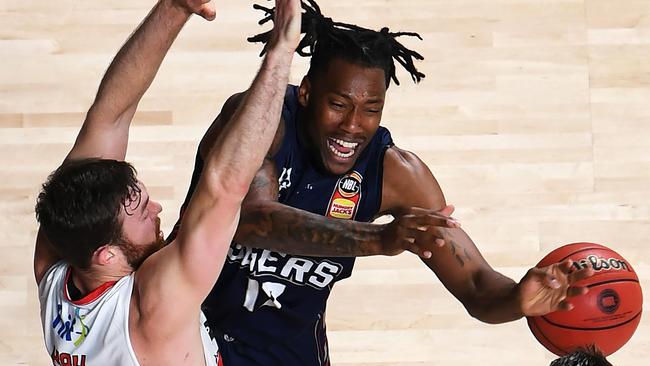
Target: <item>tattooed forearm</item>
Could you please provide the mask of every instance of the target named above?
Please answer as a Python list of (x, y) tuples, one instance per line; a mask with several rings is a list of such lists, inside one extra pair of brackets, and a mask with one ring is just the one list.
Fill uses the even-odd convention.
[(467, 262), (471, 261), (471, 257), (468, 252), (466, 248), (461, 248), (454, 239), (449, 239), (449, 246), (451, 253), (461, 267), (464, 267)]
[(383, 225), (331, 219), (274, 202), (267, 202), (257, 205), (245, 205), (242, 210), (242, 214), (239, 227), (234, 240), (243, 245), (299, 255), (316, 256), (363, 256), (381, 254), (381, 232)]

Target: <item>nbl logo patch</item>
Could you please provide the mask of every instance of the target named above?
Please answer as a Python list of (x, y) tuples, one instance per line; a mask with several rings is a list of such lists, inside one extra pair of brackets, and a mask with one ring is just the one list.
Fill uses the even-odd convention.
[(340, 219), (354, 219), (356, 214), (361, 196), (361, 185), (363, 178), (358, 172), (354, 171), (339, 179), (330, 200), (327, 211), (327, 216)]

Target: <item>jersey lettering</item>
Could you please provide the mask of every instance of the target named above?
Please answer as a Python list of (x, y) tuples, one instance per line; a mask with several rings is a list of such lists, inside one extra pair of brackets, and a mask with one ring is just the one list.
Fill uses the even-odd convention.
[(73, 355), (66, 353), (61, 353), (56, 349), (54, 349), (51, 355), (52, 360), (54, 365), (59, 366), (85, 366), (86, 355)]
[[(343, 266), (325, 259), (318, 260), (294, 256), (289, 256), (283, 253), (272, 252), (268, 250), (246, 247), (239, 244), (233, 244), (229, 249), (227, 257), (228, 262), (237, 264), (242, 268), (247, 268), (254, 277), (267, 276), (271, 276), (288, 281), (294, 284), (305, 285), (318, 289), (322, 289), (330, 285), (343, 270)], [(249, 304), (254, 299), (245, 299), (244, 303)]]

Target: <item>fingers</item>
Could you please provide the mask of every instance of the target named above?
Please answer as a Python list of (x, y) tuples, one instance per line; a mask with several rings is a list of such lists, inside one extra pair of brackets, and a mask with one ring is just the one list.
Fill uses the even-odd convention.
[(586, 268), (584, 268), (569, 274), (569, 283), (573, 284), (577, 282), (588, 278), (594, 275), (594, 270), (590, 267)]
[[(433, 250), (443, 247), (446, 243), (442, 236), (432, 231), (423, 232), (416, 229), (403, 229), (402, 233), (403, 239), (403, 247), (413, 253), (423, 258), (427, 259), (431, 258), (433, 254)], [(439, 235), (439, 237), (434, 236)]]
[(449, 217), (450, 216), (452, 215), (455, 210), (455, 207), (452, 205), (447, 205), (446, 207), (439, 211), (438, 210), (438, 214)]
[(553, 289), (558, 289), (562, 287), (562, 283), (559, 281), (557, 277), (553, 275), (550, 271), (545, 271), (544, 276), (544, 284), (548, 287), (552, 288)]
[(433, 227), (437, 227), (460, 228), (460, 222), (453, 218), (433, 213), (428, 213), (424, 214), (406, 215), (403, 218), (403, 225), (410, 229), (417, 229), (421, 231), (426, 231)]
[(460, 224), (457, 220), (449, 216), (454, 210), (454, 206), (449, 205), (441, 210), (437, 211), (413, 207), (406, 209), (396, 216), (396, 223), (399, 227), (397, 236), (403, 243), (403, 248), (412, 252), (423, 258), (427, 259), (432, 257), (434, 251), (446, 245), (445, 232), (440, 228), (459, 228)]
[(198, 10), (197, 14), (203, 18), (209, 21), (215, 20), (216, 16), (216, 11), (214, 7), (211, 3), (206, 3), (208, 4), (203, 4)]
[(175, 0), (176, 5), (185, 9), (190, 14), (196, 14), (209, 21), (215, 20), (216, 16), (216, 11), (214, 6), (210, 0)]
[(567, 297), (573, 297), (583, 295), (588, 293), (589, 291), (590, 290), (586, 287), (582, 286), (578, 286), (574, 287), (570, 287), (567, 291)]
[(571, 303), (565, 300), (564, 300), (559, 303), (557, 308), (561, 311), (569, 311), (573, 309), (574, 307)]

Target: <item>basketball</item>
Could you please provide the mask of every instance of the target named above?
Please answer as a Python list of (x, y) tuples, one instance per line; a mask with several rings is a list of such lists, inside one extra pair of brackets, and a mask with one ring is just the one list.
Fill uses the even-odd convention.
[(606, 356), (616, 352), (631, 338), (640, 321), (642, 310), (642, 293), (638, 278), (630, 263), (614, 251), (602, 245), (591, 243), (574, 243), (557, 248), (541, 260), (536, 266), (540, 268), (569, 259), (574, 260), (572, 271), (590, 267), (595, 271), (593, 277), (576, 282), (576, 286), (586, 286), (590, 290), (587, 294), (574, 297), (569, 301), (575, 306), (571, 311), (558, 311), (541, 316), (527, 318), (528, 325), (536, 339), (548, 350), (560, 356), (565, 355), (579, 348), (594, 345)]

